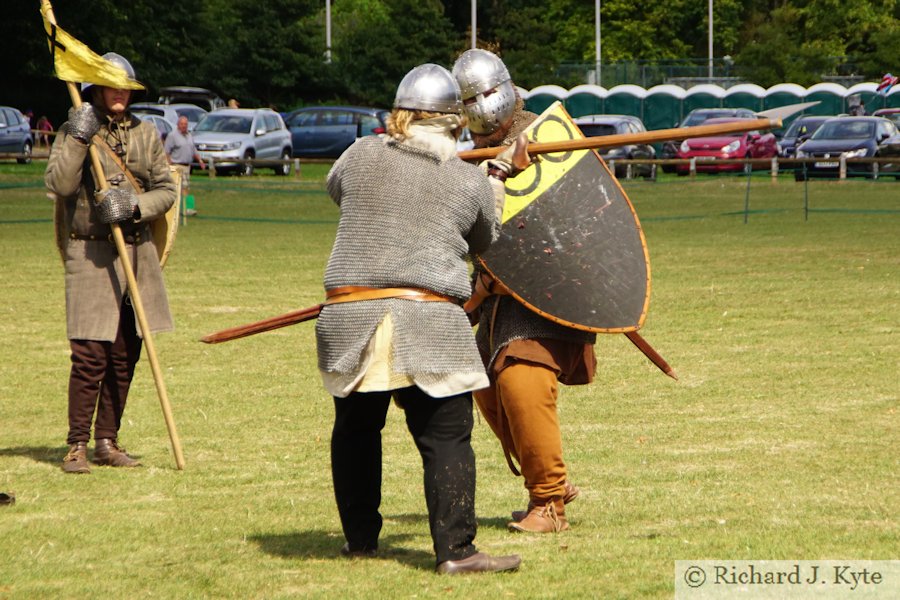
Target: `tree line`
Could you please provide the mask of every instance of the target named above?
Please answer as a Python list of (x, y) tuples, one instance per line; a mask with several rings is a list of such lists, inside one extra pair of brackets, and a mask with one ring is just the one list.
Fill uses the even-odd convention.
[[(471, 0), (331, 0), (331, 58), (326, 57), (326, 1), (316, 0), (56, 0), (53, 7), (60, 26), (99, 54), (114, 50), (130, 59), (148, 90), (145, 99), (153, 101), (160, 86), (189, 85), (211, 88), (225, 98), (237, 98), (243, 106), (269, 106), (282, 111), (317, 103), (348, 103), (389, 107), (398, 82), (411, 67), (427, 61), (449, 66), (471, 43)], [(732, 76), (767, 87), (783, 80), (809, 86), (828, 76), (849, 72), (876, 81), (887, 71), (900, 71), (900, 3), (893, 0), (713, 0), (714, 56), (733, 58)], [(585, 82), (583, 71), (559, 68), (563, 64), (595, 62), (595, 3), (587, 0), (478, 0), (476, 26), (478, 45), (501, 54), (517, 84), (526, 89), (552, 83), (569, 87)], [(631, 0), (603, 0), (601, 4), (601, 50), (603, 63), (632, 60), (657, 61), (707, 57), (708, 2), (701, 0), (662, 0), (640, 4)], [(55, 125), (64, 119), (69, 100), (53, 73), (37, 0), (12, 0), (4, 3), (4, 17), (0, 22), (0, 51), (5, 63), (0, 103), (50, 115)]]

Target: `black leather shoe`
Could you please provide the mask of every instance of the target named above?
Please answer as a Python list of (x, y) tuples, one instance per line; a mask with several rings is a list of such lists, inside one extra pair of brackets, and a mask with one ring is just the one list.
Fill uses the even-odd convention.
[(496, 557), (480, 552), (479, 552), (467, 558), (459, 560), (451, 560), (440, 563), (435, 570), (439, 573), (448, 575), (487, 572), (513, 571), (518, 569), (522, 559), (517, 555), (512, 555)]
[(356, 550), (357, 549), (351, 550), (349, 542), (344, 544), (340, 551), (341, 555), (352, 558), (374, 558), (377, 554), (377, 548), (367, 548)]

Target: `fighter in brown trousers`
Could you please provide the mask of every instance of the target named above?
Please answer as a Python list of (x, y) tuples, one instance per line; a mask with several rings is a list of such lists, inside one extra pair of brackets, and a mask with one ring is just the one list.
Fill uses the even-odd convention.
[[(482, 270), (475, 270), (476, 294), (487, 296), (481, 305), (476, 339), (490, 377), (491, 387), (475, 392), (476, 403), (508, 455), (518, 463), (529, 497), (527, 510), (513, 512), (509, 530), (538, 533), (557, 532), (569, 528), (564, 506), (578, 496), (580, 490), (568, 481), (557, 410), (558, 381), (571, 386), (592, 382), (596, 366), (593, 348), (595, 334), (562, 326), (536, 314), (508, 295)], [(485, 50), (475, 49), (464, 52), (457, 60), (452, 70), (460, 85), (466, 115), (477, 148), (512, 144), (537, 116), (524, 110), (506, 67), (499, 57)], [(510, 467), (517, 473), (511, 460)]]

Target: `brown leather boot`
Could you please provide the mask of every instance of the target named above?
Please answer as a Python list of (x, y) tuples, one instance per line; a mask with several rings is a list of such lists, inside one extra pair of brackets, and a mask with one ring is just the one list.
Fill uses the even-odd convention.
[[(564, 504), (568, 504), (576, 499), (580, 493), (580, 488), (566, 481), (564, 485), (564, 491), (563, 500)], [(535, 506), (533, 502), (529, 501), (528, 505), (526, 510), (513, 511), (511, 514), (513, 521), (522, 521)]]
[(565, 516), (565, 506), (562, 498), (549, 500), (546, 504), (534, 506), (523, 520), (516, 522), (511, 522), (507, 525), (509, 530), (515, 532), (540, 533), (555, 533), (566, 530), (570, 527)]
[(95, 439), (94, 462), (99, 465), (106, 465), (116, 467), (135, 467), (140, 466), (140, 462), (127, 455), (124, 447), (119, 446), (116, 439), (108, 438)]
[(77, 442), (69, 445), (69, 449), (63, 460), (62, 469), (65, 473), (88, 474), (92, 472), (87, 460), (87, 442)]

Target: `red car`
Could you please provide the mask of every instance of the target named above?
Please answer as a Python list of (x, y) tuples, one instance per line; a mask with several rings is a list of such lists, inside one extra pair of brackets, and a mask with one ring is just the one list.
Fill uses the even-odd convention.
[[(688, 139), (682, 142), (677, 153), (677, 158), (687, 159), (696, 158), (696, 172), (742, 171), (744, 167), (743, 163), (729, 162), (721, 159), (738, 158), (770, 158), (779, 154), (775, 135), (769, 132), (750, 131), (746, 132)], [(715, 118), (705, 121), (703, 125), (711, 125), (738, 122), (743, 119), (729, 118)], [(682, 176), (690, 172), (690, 164), (679, 164), (676, 171)]]

